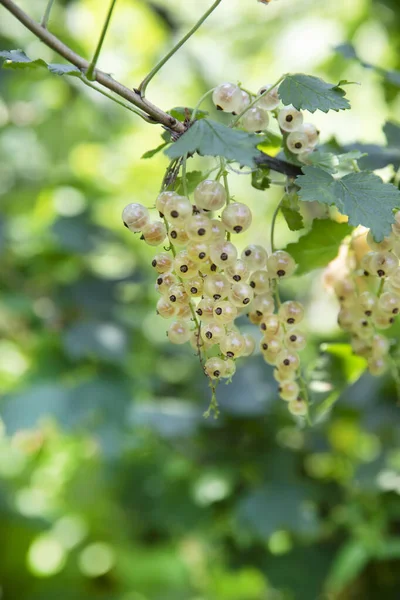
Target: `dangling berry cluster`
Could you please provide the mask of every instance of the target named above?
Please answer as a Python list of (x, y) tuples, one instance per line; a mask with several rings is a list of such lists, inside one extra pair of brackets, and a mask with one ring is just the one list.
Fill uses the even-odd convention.
[(400, 268), (399, 264), (400, 248), (400, 210), (396, 215), (391, 235), (378, 243), (374, 241), (372, 234), (368, 232), (366, 239), (368, 251), (359, 258), (352, 254), (350, 245), (345, 274), (340, 274), (336, 277), (329, 278), (340, 305), (338, 324), (343, 330), (351, 334), (351, 343), (354, 353), (366, 358), (369, 372), (373, 375), (379, 376), (387, 370), (389, 365), (390, 342), (387, 337), (379, 333), (379, 330), (385, 330), (391, 327), (400, 311)]

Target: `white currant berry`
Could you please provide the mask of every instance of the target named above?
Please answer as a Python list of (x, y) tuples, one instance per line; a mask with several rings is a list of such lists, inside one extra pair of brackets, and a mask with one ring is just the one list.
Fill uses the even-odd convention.
[(164, 224), (160, 221), (156, 221), (147, 224), (142, 230), (142, 235), (144, 240), (148, 245), (153, 246), (157, 246), (162, 244), (166, 238), (167, 232)]
[(247, 357), (253, 354), (255, 350), (256, 344), (254, 338), (249, 334), (246, 333), (242, 336), (245, 342), (245, 346), (243, 351), (242, 354), (243, 357)]
[(365, 254), (364, 255), (360, 262), (360, 267), (362, 271), (364, 276), (369, 276), (371, 273), (371, 261), (374, 256), (375, 256), (375, 252), (369, 252)]
[(292, 106), (287, 106), (279, 111), (278, 116), (278, 121), (280, 128), (284, 131), (288, 132), (297, 131), (303, 123), (303, 114)]
[(350, 331), (352, 328), (355, 317), (354, 310), (351, 309), (346, 307), (342, 307), (338, 314), (337, 322), (338, 320), (338, 325), (345, 331)]
[(204, 276), (212, 274), (216, 274), (218, 271), (218, 267), (209, 259), (201, 263), (199, 263), (199, 272)]
[(389, 276), (398, 268), (399, 264), (399, 260), (390, 252), (375, 252), (370, 261), (370, 265), (371, 273), (379, 277), (385, 277)]
[(188, 236), (191, 240), (196, 241), (206, 241), (210, 239), (212, 234), (212, 227), (210, 219), (204, 215), (198, 214), (188, 218), (185, 223), (185, 228)]
[(204, 180), (194, 189), (194, 200), (197, 207), (205, 210), (212, 211), (220, 209), (226, 204), (227, 196), (226, 191), (223, 185), (217, 181), (213, 180)]
[(209, 342), (213, 344), (217, 344), (221, 342), (225, 335), (225, 329), (223, 325), (214, 320), (205, 324), (201, 329), (201, 336), (204, 340)]
[(168, 199), (164, 207), (164, 215), (167, 220), (172, 224), (178, 224), (182, 225), (188, 218), (192, 216), (193, 211), (193, 207), (188, 197), (182, 196), (177, 195)]
[(237, 309), (235, 305), (228, 301), (218, 301), (214, 307), (213, 313), (215, 321), (221, 323), (232, 323), (237, 316)]
[(252, 302), (254, 295), (253, 289), (249, 285), (240, 282), (232, 284), (229, 293), (229, 300), (237, 307), (243, 307), (248, 306)]
[(243, 260), (239, 259), (231, 265), (227, 266), (224, 270), (224, 272), (227, 278), (234, 283), (246, 282), (249, 276), (249, 270), (246, 264)]
[(277, 358), (283, 350), (283, 343), (280, 337), (263, 337), (260, 343), (260, 348), (264, 361), (271, 365), (275, 365), (277, 361)]
[(212, 345), (205, 341), (201, 336), (198, 329), (194, 329), (196, 330), (192, 331), (191, 336), (189, 340), (189, 342), (191, 346), (197, 353), (208, 348)]
[(215, 379), (217, 380), (223, 377), (225, 377), (226, 371), (225, 361), (220, 358), (216, 357), (212, 357), (207, 360), (204, 365), (204, 370), (207, 376), (211, 379)]
[(251, 211), (247, 205), (239, 202), (232, 202), (226, 206), (221, 215), (221, 219), (225, 229), (231, 233), (241, 233), (245, 231), (250, 227), (252, 220), (252, 215)]
[(166, 319), (173, 317), (176, 313), (176, 307), (165, 298), (163, 297), (162, 297), (158, 299), (157, 306), (157, 314)]
[(285, 345), (287, 349), (292, 350), (299, 351), (303, 350), (306, 346), (307, 341), (304, 333), (297, 329), (292, 328), (286, 333), (285, 340)]
[(373, 333), (373, 326), (371, 321), (364, 315), (360, 316), (356, 316), (353, 320), (352, 325), (352, 331), (357, 334), (359, 338), (364, 339), (369, 339)]
[(184, 282), (185, 290), (188, 295), (192, 297), (200, 297), (202, 294), (204, 286), (204, 278), (199, 275), (195, 276), (195, 277), (188, 280)]
[(243, 90), (241, 90), (242, 96), (242, 100), (240, 106), (238, 106), (238, 107), (234, 114), (240, 114), (250, 103), (250, 97), (248, 93)]
[(237, 358), (241, 356), (246, 346), (243, 336), (238, 333), (234, 331), (225, 335), (220, 341), (220, 348), (222, 353), (229, 358)]
[(172, 244), (182, 246), (186, 245), (189, 240), (186, 230), (183, 226), (179, 225), (173, 225), (169, 230), (168, 236)]
[(191, 307), (190, 309), (190, 304), (179, 304), (175, 306), (177, 306), (176, 313), (176, 317), (179, 319), (183, 320), (187, 320), (192, 318)]
[(291, 276), (294, 272), (296, 268), (296, 264), (294, 260), (290, 255), (291, 254), (281, 250), (279, 250), (274, 252), (268, 257), (267, 262), (267, 266), (270, 277), (275, 278), (282, 278)]
[(287, 136), (286, 143), (288, 150), (294, 154), (299, 154), (303, 153), (308, 150), (308, 138), (306, 134), (299, 131), (293, 131)]
[(249, 282), (250, 287), (252, 287), (254, 291), (254, 294), (259, 295), (263, 295), (267, 294), (270, 290), (270, 281), (268, 272), (265, 270), (256, 270), (250, 275)]
[(204, 242), (197, 242), (191, 241), (193, 242), (189, 242), (186, 248), (188, 257), (195, 263), (203, 263), (208, 260), (210, 256), (209, 249), (209, 245)]
[(227, 297), (230, 290), (230, 284), (226, 277), (219, 273), (214, 273), (216, 274), (211, 274), (206, 277), (204, 283), (204, 295), (212, 298), (215, 300), (225, 299)]
[(224, 361), (225, 365), (225, 369), (224, 378), (228, 378), (228, 379), (232, 378), (236, 371), (236, 365), (235, 360), (228, 358), (227, 357)]
[(369, 341), (368, 340), (360, 338), (357, 334), (352, 336), (351, 341), (351, 346), (354, 353), (360, 356), (362, 356), (367, 357), (370, 353), (371, 349)]
[(293, 351), (288, 349), (284, 349), (278, 354), (276, 362), (276, 366), (284, 373), (286, 372), (297, 371), (300, 365), (300, 361), (299, 357), (297, 353)]
[(212, 229), (212, 231), (210, 239), (210, 243), (221, 240), (225, 238), (226, 231), (225, 228), (220, 220), (216, 219), (211, 219), (210, 221)]
[(372, 317), (375, 327), (379, 329), (388, 329), (391, 327), (395, 320), (395, 315), (390, 314), (386, 312), (383, 312), (379, 310), (377, 310)]
[(241, 107), (243, 103), (242, 90), (237, 86), (231, 83), (222, 83), (214, 89), (212, 97), (214, 104), (218, 110), (222, 110), (226, 112), (235, 113), (239, 112)]
[(396, 315), (399, 313), (400, 307), (400, 295), (392, 292), (384, 292), (380, 297), (378, 301), (378, 307), (380, 311)]
[(314, 124), (306, 122), (307, 123), (303, 123), (299, 128), (298, 131), (306, 134), (308, 139), (308, 145), (310, 149), (316, 147), (319, 141), (319, 131)]
[(291, 414), (295, 416), (306, 416), (308, 411), (306, 402), (302, 399), (299, 396), (297, 399), (290, 401), (288, 405), (288, 409)]
[(374, 376), (380, 376), (385, 373), (388, 369), (388, 365), (384, 358), (382, 357), (375, 357), (377, 358), (372, 358), (368, 359), (368, 369), (370, 373)]
[(224, 268), (235, 263), (237, 259), (237, 250), (235, 246), (231, 242), (227, 241), (220, 241), (214, 243), (210, 245), (210, 255), (211, 261), (219, 267)]
[(297, 375), (295, 371), (287, 372), (285, 373), (280, 370), (276, 367), (273, 372), (274, 379), (279, 383), (282, 383), (295, 380)]
[(368, 231), (366, 240), (368, 244), (372, 251), (379, 252), (383, 251), (384, 252), (389, 251), (393, 248), (394, 240), (389, 237), (385, 237), (380, 243), (375, 241), (371, 231)]
[(260, 329), (264, 335), (270, 335), (275, 336), (280, 334), (281, 328), (281, 323), (278, 315), (274, 314), (267, 314), (263, 316), (260, 324)]
[(355, 284), (353, 280), (348, 278), (343, 278), (343, 279), (336, 281), (334, 285), (334, 290), (340, 303), (342, 304), (346, 303), (346, 307), (354, 303), (356, 288)]
[(150, 220), (150, 217), (148, 209), (142, 205), (138, 203), (131, 203), (126, 206), (123, 210), (122, 215), (122, 219), (125, 226), (133, 232), (138, 232), (142, 231), (145, 226), (149, 224)]
[(249, 245), (241, 252), (241, 258), (245, 263), (251, 271), (259, 269), (265, 268), (267, 261), (268, 256), (266, 250), (262, 246), (256, 245)]
[(377, 300), (376, 295), (368, 291), (366, 291), (361, 293), (358, 299), (358, 302), (365, 316), (369, 317), (372, 316)]
[(280, 384), (278, 389), (280, 398), (288, 402), (292, 401), (297, 399), (300, 391), (299, 386), (295, 381), (285, 381)]
[(174, 271), (180, 278), (185, 279), (190, 279), (198, 274), (198, 268), (196, 263), (190, 259), (186, 250), (182, 250), (175, 255), (174, 262)]
[(203, 298), (199, 303), (196, 308), (196, 313), (200, 318), (202, 322), (207, 323), (213, 320), (214, 316), (213, 312), (215, 304), (215, 301), (210, 298)]
[(375, 334), (371, 341), (371, 349), (373, 357), (377, 358), (378, 357), (382, 357), (388, 354), (390, 349), (390, 341), (384, 336), (380, 334)]
[(183, 283), (176, 283), (170, 287), (168, 297), (170, 302), (177, 305), (187, 304), (189, 302), (189, 298), (184, 287)]
[(164, 211), (166, 202), (172, 198), (174, 198), (178, 196), (177, 192), (171, 191), (164, 191), (159, 194), (156, 200), (156, 208), (161, 216), (163, 217), (164, 215)]
[(160, 253), (153, 257), (152, 266), (157, 272), (161, 274), (170, 271), (172, 268), (173, 262), (171, 256), (167, 253)]
[(157, 292), (163, 295), (169, 295), (169, 290), (173, 285), (178, 283), (178, 279), (173, 273), (167, 272), (168, 273), (160, 274), (157, 278), (155, 287)]
[(189, 323), (185, 321), (180, 320), (172, 323), (168, 330), (168, 337), (171, 343), (176, 344), (183, 344), (190, 340), (191, 335), (191, 331)]
[(267, 111), (262, 108), (258, 106), (254, 106), (248, 110), (241, 118), (240, 123), (243, 129), (248, 132), (260, 133), (268, 128), (269, 122), (269, 116)]
[(257, 93), (261, 96), (257, 102), (257, 106), (269, 111), (273, 110), (279, 106), (280, 100), (278, 90), (276, 86), (272, 88), (271, 84), (265, 84)]
[(304, 316), (304, 309), (303, 305), (299, 302), (295, 301), (289, 301), (282, 303), (279, 309), (279, 316), (282, 322), (288, 327), (292, 327), (298, 324), (303, 320)]
[(389, 278), (389, 279), (392, 289), (400, 290), (400, 267), (397, 268), (397, 269), (392, 272)]

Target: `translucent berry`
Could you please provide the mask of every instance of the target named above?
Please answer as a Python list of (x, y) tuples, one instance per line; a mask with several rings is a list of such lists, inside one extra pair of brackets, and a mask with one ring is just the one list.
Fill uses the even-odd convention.
[(285, 344), (287, 349), (292, 350), (299, 351), (303, 350), (306, 346), (307, 341), (304, 333), (297, 329), (292, 328), (286, 333), (285, 340)]
[(286, 140), (286, 145), (289, 151), (295, 154), (300, 154), (308, 150), (308, 138), (306, 134), (299, 131), (292, 131), (288, 136)]
[(369, 341), (365, 339), (360, 338), (357, 334), (352, 336), (351, 341), (351, 346), (354, 353), (360, 356), (364, 356), (367, 357), (370, 353), (371, 349)]
[(243, 116), (240, 121), (241, 125), (245, 131), (250, 132), (254, 132), (259, 133), (267, 129), (269, 124), (269, 116), (267, 111), (258, 106), (254, 106), (247, 111)]
[(195, 263), (203, 263), (208, 260), (210, 255), (209, 251), (209, 247), (207, 243), (203, 242), (195, 242), (191, 241), (193, 242), (189, 242), (186, 248), (188, 257)]
[(216, 300), (224, 299), (227, 297), (230, 290), (230, 286), (229, 282), (225, 276), (219, 273), (209, 275), (205, 278), (204, 285), (204, 294)]
[(368, 361), (368, 369), (370, 373), (374, 376), (380, 376), (385, 373), (388, 369), (388, 365), (384, 358), (382, 357), (379, 357), (375, 358), (370, 358)]
[(395, 315), (399, 314), (400, 306), (400, 295), (392, 292), (384, 292), (380, 297), (378, 302), (378, 306), (381, 311)]
[(270, 335), (274, 336), (279, 334), (281, 330), (281, 325), (279, 317), (275, 314), (268, 314), (263, 316), (260, 324), (260, 330), (266, 335)]
[(220, 209), (225, 205), (227, 198), (226, 192), (224, 186), (216, 180), (204, 180), (194, 189), (194, 200), (197, 207), (206, 210), (212, 211)]
[(249, 281), (249, 285), (254, 289), (254, 294), (259, 295), (267, 294), (270, 290), (270, 281), (268, 272), (265, 270), (255, 270), (250, 276)]
[(193, 210), (192, 205), (190, 201), (187, 197), (183, 196), (176, 195), (168, 199), (164, 207), (164, 215), (167, 220), (172, 224), (178, 224), (182, 225), (188, 218), (192, 216)]
[(308, 139), (308, 144), (309, 148), (313, 148), (318, 144), (319, 140), (319, 131), (314, 124), (306, 122), (302, 124), (298, 130), (298, 131), (306, 134)]
[(199, 214), (200, 215), (194, 215), (186, 220), (185, 227), (187, 234), (191, 240), (196, 241), (206, 241), (210, 239), (212, 234), (212, 226), (209, 218), (203, 215)]
[(176, 344), (183, 344), (190, 340), (191, 335), (191, 331), (190, 326), (188, 322), (179, 320), (172, 323), (168, 330), (168, 337), (171, 343)]
[(270, 277), (275, 278), (282, 278), (290, 276), (293, 274), (296, 268), (296, 264), (293, 258), (285, 251), (280, 250), (276, 251), (269, 256), (267, 262), (267, 266)]
[(380, 277), (385, 277), (389, 276), (398, 268), (399, 264), (399, 260), (390, 252), (376, 252), (370, 261), (370, 265), (371, 273)]
[(373, 318), (373, 322), (377, 329), (388, 329), (391, 327), (395, 320), (395, 315), (390, 314), (386, 312), (383, 312), (379, 310), (378, 310), (374, 313)]
[(168, 297), (170, 302), (174, 304), (186, 304), (189, 302), (189, 298), (186, 292), (184, 287), (182, 283), (178, 283), (171, 286), (169, 290), (169, 294)]
[(397, 268), (397, 269), (392, 272), (389, 279), (392, 289), (398, 289), (400, 292), (400, 267)]
[(204, 370), (207, 376), (211, 379), (219, 379), (225, 376), (226, 370), (225, 361), (220, 358), (216, 357), (212, 357), (207, 360), (204, 365)]
[(201, 263), (199, 263), (199, 272), (204, 276), (217, 273), (218, 271), (218, 267), (209, 259)]
[(201, 320), (202, 322), (206, 323), (212, 321), (214, 318), (213, 309), (214, 311), (215, 302), (210, 298), (203, 298), (198, 304), (195, 312)]
[(165, 191), (161, 193), (160, 193), (156, 200), (156, 209), (160, 212), (160, 216), (164, 216), (164, 211), (166, 202), (172, 198), (174, 198), (178, 196), (177, 192), (171, 191)]
[(247, 357), (253, 354), (254, 351), (256, 346), (254, 338), (249, 334), (244, 333), (243, 336), (242, 336), (245, 342), (245, 346), (243, 351), (242, 354), (243, 357)]
[(210, 321), (204, 325), (201, 329), (201, 337), (205, 340), (211, 343), (216, 344), (220, 343), (225, 336), (225, 330), (224, 325), (220, 324), (215, 321)]
[(226, 277), (231, 281), (235, 283), (246, 282), (249, 276), (249, 270), (246, 264), (243, 260), (239, 259), (231, 265), (227, 266), (224, 270)]
[(286, 349), (281, 351), (277, 357), (276, 365), (283, 373), (288, 372), (295, 371), (299, 368), (300, 364), (300, 360), (297, 353), (288, 349)]
[(278, 121), (280, 128), (284, 131), (288, 132), (297, 131), (303, 123), (303, 116), (301, 112), (291, 106), (287, 106), (280, 110), (278, 114)]
[(274, 110), (279, 105), (280, 101), (278, 90), (277, 86), (272, 88), (271, 84), (266, 84), (257, 92), (260, 97), (256, 105), (266, 110)]
[(390, 349), (390, 341), (384, 336), (379, 334), (375, 334), (371, 341), (371, 350), (374, 358), (381, 357), (387, 355)]
[(298, 324), (303, 320), (304, 316), (304, 308), (302, 304), (296, 301), (289, 301), (282, 303), (279, 309), (279, 316), (282, 321), (287, 327), (291, 327)]
[(192, 315), (191, 311), (190, 304), (177, 304), (176, 307), (176, 317), (179, 319), (184, 320), (191, 319)]
[(370, 319), (364, 315), (360, 316), (356, 316), (353, 321), (352, 326), (352, 331), (358, 335), (362, 339), (366, 339), (370, 338), (373, 333), (373, 328), (372, 323)]
[(158, 299), (157, 306), (157, 314), (158, 314), (162, 317), (167, 319), (172, 317), (175, 316), (176, 312), (176, 307), (165, 298), (163, 297), (162, 297)]
[(371, 261), (374, 256), (375, 256), (375, 252), (367, 252), (362, 258), (360, 262), (360, 267), (362, 271), (364, 276), (369, 276), (371, 273)]
[(352, 329), (353, 323), (355, 316), (354, 311), (348, 308), (344, 307), (339, 311), (338, 318), (338, 325), (345, 331), (349, 331)]
[(273, 372), (273, 374), (274, 378), (277, 382), (282, 383), (290, 381), (294, 381), (297, 375), (295, 371), (287, 372), (285, 372), (285, 373), (280, 370), (276, 368), (275, 368)]
[(275, 306), (273, 297), (269, 294), (265, 294), (263, 295), (259, 295), (255, 297), (253, 302), (251, 306), (251, 311), (256, 313), (259, 318), (260, 318), (259, 322), (265, 319), (266, 315), (270, 315), (274, 312)]
[(164, 224), (160, 221), (156, 221), (148, 224), (142, 229), (142, 234), (145, 241), (148, 245), (153, 246), (157, 246), (162, 244), (166, 238), (167, 232)]
[(226, 335), (220, 340), (220, 348), (222, 353), (229, 358), (237, 357), (241, 356), (244, 350), (246, 345), (243, 336), (235, 332), (231, 332)]
[(220, 220), (216, 219), (211, 219), (210, 222), (211, 223), (212, 231), (210, 239), (210, 243), (224, 239), (226, 232), (225, 228)]
[(290, 401), (288, 405), (288, 409), (291, 414), (295, 416), (304, 416), (308, 413), (307, 405), (305, 401), (299, 397), (297, 399)]
[(276, 336), (266, 335), (261, 339), (260, 344), (260, 349), (263, 354), (266, 352), (277, 355), (283, 350), (283, 342), (280, 336)]
[(203, 339), (201, 337), (198, 330), (196, 328), (193, 332), (192, 330), (191, 336), (189, 340), (189, 342), (192, 348), (198, 353), (198, 352), (207, 348), (211, 346), (213, 344), (210, 344)]
[(236, 371), (236, 364), (234, 360), (229, 358), (228, 358), (224, 360), (225, 366), (225, 371), (224, 378), (232, 378)]
[(167, 272), (168, 273), (160, 274), (157, 278), (155, 287), (157, 292), (163, 295), (169, 295), (169, 290), (173, 285), (178, 283), (178, 279), (173, 273)]
[(344, 278), (337, 281), (334, 285), (334, 290), (336, 294), (339, 301), (343, 303), (350, 300), (352, 304), (355, 296), (356, 288), (354, 281), (352, 279)]
[(150, 220), (150, 217), (148, 209), (142, 205), (137, 203), (131, 203), (124, 208), (122, 214), (122, 218), (124, 225), (128, 228), (133, 232), (138, 232), (142, 231), (145, 226), (149, 224)]
[(245, 263), (248, 267), (250, 271), (261, 269), (266, 267), (267, 259), (268, 256), (266, 250), (262, 246), (256, 245), (249, 245), (241, 252), (241, 258)]
[(253, 299), (254, 295), (253, 289), (248, 285), (244, 283), (233, 283), (229, 292), (229, 300), (237, 307), (243, 307), (249, 305)]
[(210, 257), (212, 262), (222, 269), (235, 263), (237, 259), (237, 250), (235, 246), (231, 242), (227, 241), (220, 241), (213, 243), (210, 247)]
[(175, 245), (181, 245), (181, 246), (185, 245), (189, 240), (186, 230), (183, 226), (177, 225), (173, 225), (169, 230), (168, 236), (171, 242)]
[(298, 384), (294, 381), (285, 381), (280, 384), (278, 389), (280, 398), (284, 400), (289, 402), (297, 399), (299, 395), (300, 390)]
[(157, 272), (161, 274), (170, 271), (172, 268), (173, 261), (169, 253), (160, 253), (155, 255), (152, 261), (152, 266)]
[(199, 297), (202, 295), (204, 284), (204, 279), (199, 274), (197, 276), (184, 282), (185, 290), (188, 295), (192, 297)]
[(198, 274), (198, 267), (196, 263), (190, 259), (186, 250), (182, 250), (175, 255), (174, 262), (174, 270), (177, 275), (182, 279), (190, 279)]
[(252, 220), (252, 215), (251, 211), (247, 205), (239, 202), (232, 202), (226, 206), (222, 213), (221, 218), (223, 224), (226, 230), (232, 233), (240, 233), (246, 231), (250, 227)]
[(374, 251), (378, 252), (385, 251), (383, 252), (389, 251), (392, 249), (393, 245), (393, 241), (394, 240), (389, 237), (385, 237), (381, 242), (377, 242), (375, 241), (371, 231), (369, 231), (366, 239), (367, 243), (373, 252)]
[(213, 102), (217, 109), (232, 113), (235, 112), (235, 113), (240, 112), (240, 109), (243, 103), (242, 90), (237, 86), (231, 83), (223, 83), (215, 88), (212, 96)]
[(370, 292), (366, 291), (361, 293), (358, 299), (358, 302), (365, 316), (369, 317), (372, 316), (374, 308), (375, 308), (377, 299), (376, 295)]
[(214, 306), (213, 314), (215, 321), (223, 324), (233, 322), (237, 315), (237, 309), (231, 302), (227, 301), (218, 301)]
[(242, 101), (240, 105), (237, 109), (234, 114), (240, 114), (250, 103), (250, 97), (248, 93), (243, 90), (241, 90), (242, 94)]

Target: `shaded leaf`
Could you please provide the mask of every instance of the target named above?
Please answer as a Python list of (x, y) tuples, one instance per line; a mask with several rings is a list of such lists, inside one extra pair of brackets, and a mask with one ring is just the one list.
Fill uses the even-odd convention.
[(269, 169), (260, 168), (252, 172), (251, 179), (251, 184), (255, 189), (262, 190), (268, 189), (270, 186)]
[(359, 575), (368, 563), (370, 558), (370, 554), (365, 546), (360, 541), (351, 541), (340, 548), (333, 562), (328, 578), (327, 586), (330, 592), (340, 592)]
[[(191, 118), (194, 109), (185, 107), (175, 107), (168, 111), (168, 113), (180, 122), (184, 122), (188, 116)], [(202, 119), (206, 117), (209, 113), (206, 111), (198, 109), (196, 112), (196, 120)]]
[(143, 154), (141, 158), (143, 159), (147, 159), (151, 158), (161, 151), (167, 146), (169, 142), (164, 142), (157, 147), (151, 150), (147, 151)]
[(350, 103), (345, 97), (345, 91), (336, 85), (326, 82), (319, 78), (302, 74), (295, 74), (291, 75), (287, 75), (279, 87), (279, 95), (284, 105), (292, 105), (297, 109), (307, 110), (311, 112), (318, 110), (325, 112), (332, 110), (338, 111), (350, 108)]
[[(187, 190), (188, 194), (191, 194), (200, 182), (207, 178), (208, 173), (204, 173), (200, 171), (196, 170), (189, 172), (186, 176), (186, 180)], [(180, 194), (184, 193), (182, 178), (178, 177), (175, 183), (175, 191)]]
[(0, 58), (6, 59), (2, 68), (15, 69), (26, 69), (47, 68), (51, 73), (62, 76), (63, 75), (67, 75), (80, 77), (82, 74), (80, 70), (75, 66), (70, 64), (48, 64), (42, 59), (31, 60), (22, 50), (12, 50), (10, 51), (0, 51)]
[(171, 159), (177, 158), (188, 154), (192, 154), (196, 152), (201, 155), (222, 156), (230, 160), (233, 160), (242, 165), (253, 167), (255, 158), (259, 153), (256, 147), (261, 141), (259, 136), (242, 131), (233, 129), (209, 119), (202, 119), (197, 121), (170, 147), (164, 153)]

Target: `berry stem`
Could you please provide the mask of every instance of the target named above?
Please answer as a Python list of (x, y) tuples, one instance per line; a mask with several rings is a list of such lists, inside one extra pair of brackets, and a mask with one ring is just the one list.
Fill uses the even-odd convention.
[(236, 117), (232, 122), (229, 127), (235, 127), (239, 122), (243, 115), (255, 105), (259, 100), (262, 97), (266, 94), (270, 92), (281, 83), (283, 79), (288, 75), (284, 74), (267, 90), (262, 94), (259, 94), (261, 95), (255, 97), (243, 111), (238, 115)]
[(377, 296), (379, 298), (381, 296), (383, 291), (385, 282), (385, 278), (382, 277), (380, 280), (379, 289), (378, 287)]
[(307, 406), (306, 421), (309, 426), (313, 425), (310, 415), (309, 407), (310, 405), (308, 391), (307, 384), (302, 374), (300, 368), (298, 374), (298, 379), (302, 393), (304, 401), (305, 402)]
[[(222, 157), (220, 157), (221, 170), (222, 178), (223, 176), (224, 185), (226, 192), (226, 198), (227, 196), (226, 204), (229, 205), (230, 201), (230, 193), (229, 188), (228, 175), (226, 167), (226, 160)], [(226, 233), (227, 241), (230, 241), (231, 237), (231, 235), (229, 231)]]
[(51, 11), (54, 3), (54, 0), (49, 0), (42, 18), (41, 23), (40, 23), (43, 28), (47, 28), (48, 23), (50, 16)]
[(187, 154), (183, 157), (182, 162), (182, 177), (183, 195), (187, 197), (188, 197), (187, 175), (187, 169), (186, 171), (187, 163)]
[(81, 80), (84, 84), (116, 103), (128, 110), (134, 113), (142, 118), (142, 119), (151, 124), (155, 124), (155, 121), (145, 113), (138, 109), (132, 107), (105, 91), (100, 88), (87, 79), (86, 77), (82, 75)]
[(94, 81), (94, 72), (100, 53), (111, 19), (112, 15), (116, 2), (116, 0), (111, 0), (111, 2), (100, 36), (94, 55), (87, 69), (86, 76), (89, 81)]
[(220, 413), (219, 408), (219, 407), (216, 395), (216, 389), (214, 384), (210, 382), (210, 386), (212, 391), (212, 397), (208, 409), (204, 412), (203, 416), (208, 419), (213, 413), (214, 419), (217, 419)]
[(209, 90), (204, 94), (203, 95), (197, 103), (192, 112), (191, 118), (191, 122), (193, 122), (196, 120), (196, 116), (199, 109), (204, 100), (210, 95), (212, 94), (215, 88), (213, 88)]
[(150, 82), (153, 78), (169, 60), (186, 42), (200, 27), (214, 10), (218, 7), (222, 0), (216, 0), (212, 5), (202, 16), (197, 22), (183, 38), (160, 60), (150, 72), (143, 80), (140, 84), (138, 89), (142, 98), (144, 98), (147, 87)]

